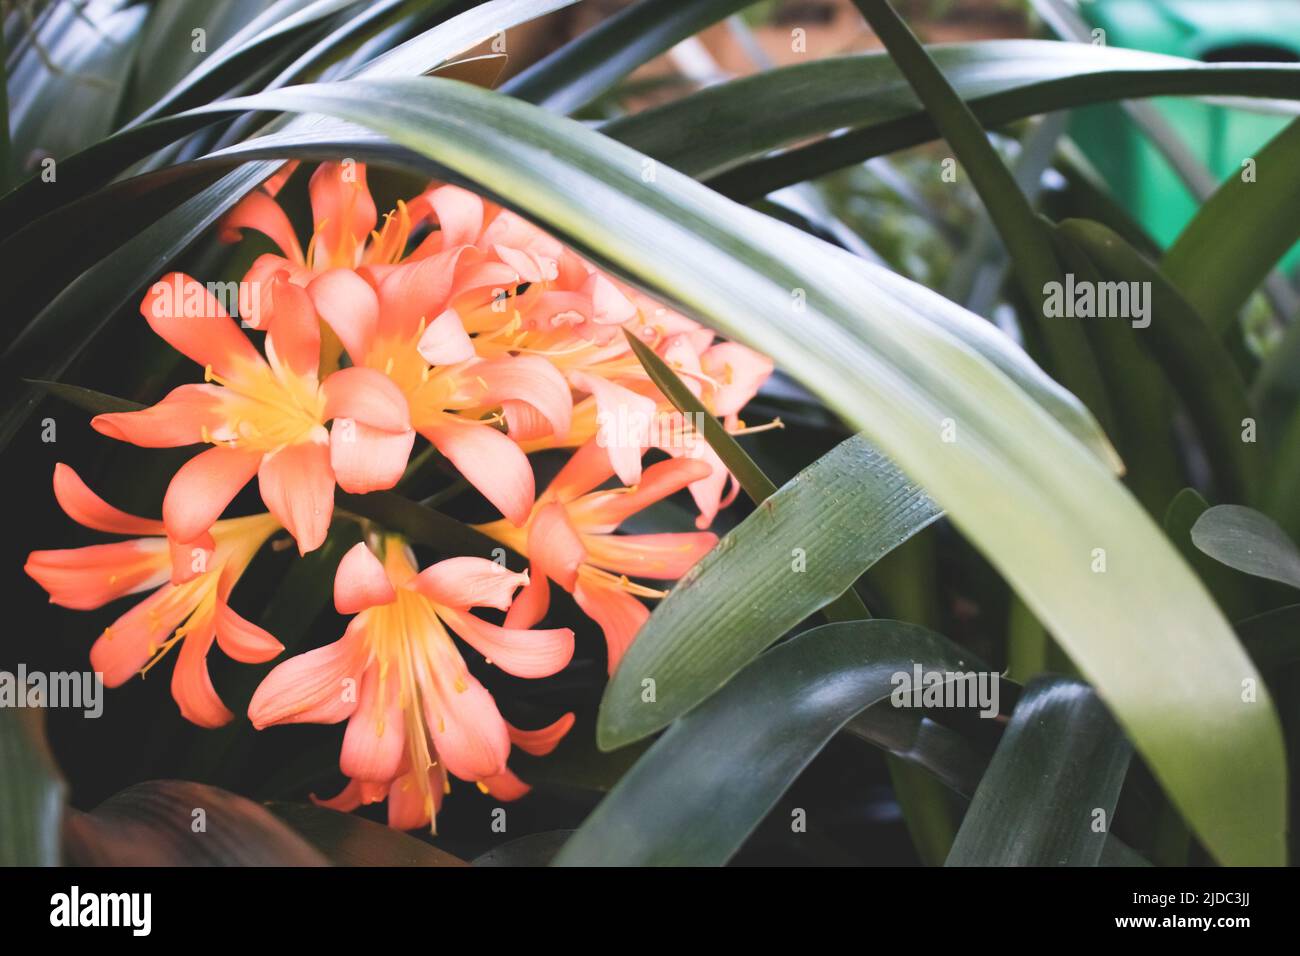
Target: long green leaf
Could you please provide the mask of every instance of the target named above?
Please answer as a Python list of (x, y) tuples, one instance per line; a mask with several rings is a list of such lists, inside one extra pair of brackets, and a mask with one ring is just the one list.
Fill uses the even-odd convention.
[(969, 177), (991, 221), (1008, 252), (1025, 307), (1022, 313), (1045, 345), (1058, 378), (1105, 424), (1112, 421), (1104, 384), (1083, 329), (1074, 322), (1057, 322), (1043, 316), (1040, 307), (1049, 284), (1060, 281), (1062, 275), (1046, 226), (1036, 214), (1013, 175), (989, 141), (982, 125), (887, 0), (854, 0), (953, 151), (961, 168)]
[(1132, 750), (1104, 706), (1090, 688), (1076, 681), (1042, 677), (1030, 682), (1017, 706), (989, 768), (980, 783), (948, 859), (948, 866), (1093, 866), (1100, 862)]
[(463, 860), (405, 833), (351, 814), (302, 803), (273, 802), (267, 805), (271, 812), (311, 844), (336, 866), (433, 867), (450, 867), (465, 866)]
[(491, 558), (499, 555), (503, 547), (499, 543), (464, 523), (391, 492), (374, 492), (364, 495), (338, 494), (336, 500), (339, 507), (404, 535), (413, 541), (430, 547), (441, 553), (452, 555), (471, 555)]
[[(692, 416), (691, 421), (700, 423), (703, 436), (755, 504), (761, 504), (778, 491), (776, 486), (683, 382), (654, 351), (625, 330), (625, 336), (636, 356), (651, 379), (682, 414)], [(824, 608), (829, 621), (865, 619), (871, 615), (851, 584), (842, 594)]]
[(486, 852), (473, 860), (472, 865), (478, 867), (535, 867), (548, 865), (572, 833), (568, 830), (557, 830), (533, 834), (513, 840)]
[[(616, 123), (635, 128), (650, 141), (666, 140), (684, 149), (707, 128), (727, 128), (729, 143), (705, 152), (701, 171), (709, 173), (711, 184), (733, 198), (750, 201), (787, 186), (878, 156), (933, 140), (939, 131), (899, 75), (879, 53), (791, 66), (710, 88), (678, 102)], [(1119, 48), (1056, 41), (1010, 40), (928, 47), (943, 72), (985, 127), (996, 127), (1028, 116), (1102, 102), (1161, 95), (1270, 97), (1292, 101), (1300, 97), (1296, 64), (1212, 64)], [(763, 102), (763, 109), (740, 118), (741, 102)], [(766, 151), (788, 144), (802, 144), (775, 155), (763, 157)], [(848, 127), (848, 131), (808, 143), (808, 139)]]
[[(941, 516), (933, 502), (862, 438), (853, 437), (839, 445), (766, 500), (678, 582), (644, 626), (605, 690), (597, 727), (597, 740), (604, 750), (621, 746), (663, 727), (703, 701), (788, 630), (844, 593), (875, 561)], [(643, 701), (643, 682), (649, 678), (657, 688), (654, 702)]]
[(912, 624), (879, 619), (826, 625), (804, 633), (762, 655), (710, 700), (674, 724), (619, 782), (568, 841), (555, 860), (556, 865), (721, 865), (728, 860), (817, 752), (853, 715), (892, 694), (897, 673), (912, 674), (914, 664), (943, 672), (976, 671), (983, 667), (972, 655), (937, 634)]
[[(1148, 326), (1134, 331), (1163, 370), (1190, 412), (1205, 445), (1222, 497), (1250, 501), (1258, 484), (1260, 444), (1242, 441), (1242, 432), (1252, 414), (1241, 375), (1232, 358), (1198, 310), (1162, 272), (1113, 231), (1099, 223), (1082, 220), (1066, 220), (1057, 227), (1061, 237), (1076, 244), (1096, 266), (1105, 281), (1125, 283), (1124, 289), (1139, 289), (1146, 300)], [(1082, 321), (1126, 321), (1125, 316)]]
[[(1239, 683), (1255, 671), (1203, 587), (1149, 518), (1102, 464), (996, 368), (811, 237), (730, 202), (672, 170), (660, 169), (653, 184), (641, 178), (646, 158), (585, 128), (515, 100), (450, 81), (425, 79), (299, 87), (232, 101), (226, 106), (324, 113), (380, 131), (461, 181), (470, 182), (533, 218), (597, 259), (728, 335), (773, 356), (919, 481), (1010, 582), (1095, 685), (1207, 847), (1223, 862), (1281, 862), (1286, 776), (1280, 732), (1271, 698), (1242, 702)], [(1106, 555), (1107, 571), (1099, 571), (1097, 548)]]
[(1253, 157), (1242, 157), (1254, 161), (1254, 176), (1247, 177), (1245, 170), (1228, 178), (1200, 209), (1168, 249), (1161, 270), (1198, 309), (1218, 335), (1225, 335), (1249, 297), (1285, 253), (1300, 239), (1300, 218), (1290, 213), (1300, 201), (1300, 178), (1293, 173), (1300, 164), (1300, 120), (1295, 120), (1281, 131)]
[(572, 112), (595, 99), (636, 68), (679, 42), (747, 5), (754, 0), (641, 0), (607, 18), (587, 33), (520, 73), (502, 87), (504, 93), (561, 113)]
[(69, 864), (81, 866), (327, 866), (327, 859), (266, 808), (247, 799), (215, 787), (187, 781), (164, 780), (138, 784), (116, 794), (90, 813), (72, 813), (66, 822), (65, 851)]
[(656, 353), (630, 333), (625, 331), (625, 337), (634, 353), (653, 382), (682, 414), (696, 416), (692, 421), (700, 421), (703, 436), (754, 502), (759, 504), (777, 491), (777, 487), (761, 470), (715, 417), (711, 415), (699, 400)]
[[(0, 706), (0, 867), (58, 865), (60, 850), (60, 831), (66, 787), (50, 753), (43, 732), (43, 711)], [(4, 680), (16, 680), (16, 674), (4, 673)]]
[(225, 43), (205, 56), (176, 86), (154, 101), (128, 125), (135, 126), (159, 116), (195, 105), (235, 85), (267, 57), (281, 56), (291, 50), (290, 39), (319, 27), (327, 19), (357, 4), (360, 0), (278, 0), (245, 25)]
[(139, 403), (82, 387), (64, 383), (39, 380), (30, 380), (30, 384), (93, 415), (141, 410), (145, 406)]
[[(9, 102), (9, 116), (15, 162), (22, 167), (12, 170), (18, 180), (43, 171), (35, 162), (50, 157), (56, 159), (55, 176), (63, 176), (63, 158), (109, 134), (122, 97), (148, 10), (141, 5), (126, 5), (98, 0), (90, 4), (56, 3), (32, 40), (16, 58), (6, 86), (13, 94)], [(52, 187), (47, 177), (35, 176), (38, 186)]]

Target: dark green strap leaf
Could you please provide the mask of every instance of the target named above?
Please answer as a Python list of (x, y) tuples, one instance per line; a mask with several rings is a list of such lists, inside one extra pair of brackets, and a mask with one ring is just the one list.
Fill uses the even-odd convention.
[[(58, 865), (60, 849), (60, 834), (66, 787), (50, 753), (43, 732), (43, 711), (21, 709), (11, 702), (0, 707), (0, 867)], [(14, 682), (8, 692), (25, 693), (26, 688), (16, 687), (16, 674), (0, 671), (0, 681)]]
[(406, 833), (352, 814), (303, 803), (273, 802), (266, 805), (275, 815), (311, 844), (335, 866), (431, 867), (454, 867), (466, 865), (464, 861)]
[(1254, 174), (1248, 177), (1244, 171), (1228, 178), (1199, 210), (1170, 247), (1162, 263), (1162, 270), (1189, 301), (1193, 302), (1218, 336), (1225, 336), (1241, 308), (1284, 254), (1300, 239), (1300, 217), (1290, 213), (1300, 204), (1300, 178), (1293, 172), (1300, 167), (1300, 120), (1292, 121), (1253, 157), (1241, 157), (1252, 162)]
[[(879, 619), (826, 625), (804, 633), (762, 655), (708, 701), (675, 723), (620, 780), (560, 851), (556, 865), (723, 865), (739, 847), (817, 752), (856, 713), (891, 695), (897, 685), (896, 674), (913, 675), (914, 665), (947, 673), (983, 671), (979, 660), (941, 636), (913, 624)], [(657, 693), (670, 690), (672, 679), (657, 679)]]
[(80, 866), (312, 866), (329, 865), (325, 857), (265, 807), (230, 792), (192, 781), (150, 781), (132, 786), (108, 799), (91, 813), (73, 813), (67, 818), (64, 835), (66, 862)]
[(946, 866), (1093, 866), (1100, 862), (1132, 750), (1097, 695), (1085, 683), (1057, 678), (1038, 678), (1029, 683), (1015, 710), (1001, 742), (965, 816)]
[(591, 102), (635, 69), (681, 41), (747, 5), (754, 0), (641, 0), (607, 18), (588, 32), (520, 73), (501, 88), (504, 93), (561, 113), (570, 113)]
[[(872, 564), (940, 516), (939, 508), (864, 439), (856, 436), (840, 444), (767, 499), (677, 583), (644, 626), (604, 692), (596, 735), (602, 749), (619, 747), (662, 728), (704, 700), (787, 631), (843, 594)], [(643, 702), (643, 680), (653, 679), (657, 687), (655, 702)]]
[(1193, 417), (1223, 497), (1250, 500), (1258, 483), (1260, 444), (1242, 441), (1242, 431), (1252, 414), (1240, 372), (1221, 341), (1212, 331), (1201, 314), (1168, 278), (1118, 234), (1099, 223), (1083, 220), (1066, 220), (1057, 227), (1060, 237), (1078, 246), (1093, 263), (1105, 282), (1118, 283), (1131, 310), (1135, 295), (1145, 298), (1145, 316), (1126, 315), (1075, 320), (1062, 318), (1058, 322), (1082, 321), (1148, 323), (1134, 330), (1139, 341), (1144, 342)]
[(567, 830), (556, 830), (533, 834), (511, 841), (486, 852), (473, 860), (472, 865), (478, 867), (536, 867), (548, 865), (567, 840), (573, 831)]

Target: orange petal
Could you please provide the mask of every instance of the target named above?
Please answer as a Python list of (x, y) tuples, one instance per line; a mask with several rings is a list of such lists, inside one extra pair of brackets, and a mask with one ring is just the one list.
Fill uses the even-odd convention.
[(262, 457), (261, 453), (244, 451), (218, 446), (209, 449), (192, 458), (176, 472), (169, 485), (163, 501), (163, 521), (170, 538), (183, 542), (193, 541), (209, 530), (236, 495), (258, 470)]
[(101, 673), (106, 687), (118, 687), (137, 674), (153, 655), (156, 649), (194, 610), (194, 602), (177, 601), (174, 587), (166, 585), (143, 600), (113, 622), (93, 644), (90, 653), (90, 662), (94, 671)]
[(325, 799), (319, 798), (312, 794), (310, 798), (313, 804), (346, 813), (354, 811), (362, 805), (362, 786), (360, 781), (350, 780), (341, 792), (334, 797)]
[(631, 576), (671, 581), (682, 576), (717, 544), (717, 536), (710, 532), (697, 532), (632, 535), (589, 535), (586, 540), (590, 563), (610, 571)]
[(569, 502), (602, 484), (614, 475), (613, 467), (604, 449), (593, 439), (577, 449), (552, 481), (545, 494), (545, 499)]
[(251, 342), (239, 329), (223, 308), (201, 283), (185, 274), (173, 272), (165, 276), (150, 288), (141, 304), (140, 311), (154, 331), (174, 348), (202, 366), (210, 366), (221, 376), (234, 379), (249, 368), (263, 366), (263, 360)]
[(438, 221), (442, 238), (442, 249), (458, 245), (475, 245), (483, 228), (484, 214), (483, 200), (472, 192), (453, 185), (446, 185), (430, 191), (428, 198)]
[(59, 462), (54, 468), (53, 487), (56, 500), (67, 515), (81, 525), (96, 530), (119, 534), (146, 535), (163, 535), (163, 525), (160, 520), (137, 517), (111, 506), (90, 489), (71, 467)]
[(490, 662), (513, 676), (524, 678), (538, 678), (547, 677), (559, 672), (571, 661), (574, 649), (574, 636), (572, 630), (565, 628), (546, 630), (523, 630), (499, 627), (466, 612), (450, 608), (439, 608), (439, 614), (458, 635), (482, 654)]
[(453, 685), (453, 676), (440, 671), (436, 676), (439, 687), (435, 706), (433, 694), (426, 702), (428, 726), (440, 759), (451, 773), (463, 780), (478, 781), (504, 772), (510, 747), (506, 725), (491, 695), (473, 676), (465, 674), (459, 687)]
[(481, 782), (491, 796), (503, 801), (511, 801), (519, 799), (529, 793), (532, 788), (511, 771), (507, 769), (502, 773), (486, 779)]
[[(572, 394), (568, 384), (552, 363), (539, 356), (505, 357), (476, 364), (465, 373), (484, 381), (487, 390), (483, 400), (483, 405), (499, 405), (511, 400), (526, 403), (542, 415), (549, 423), (556, 439), (564, 439), (570, 430), (573, 408)], [(514, 427), (512, 423), (511, 431), (514, 438)]]
[(710, 409), (717, 417), (725, 417), (739, 412), (755, 395), (773, 371), (773, 362), (765, 356), (737, 343), (719, 343), (708, 348), (701, 357), (702, 370), (718, 384), (711, 396)]
[(319, 274), (307, 287), (307, 291), (321, 317), (336, 334), (354, 363), (363, 362), (370, 349), (379, 322), (379, 300), (372, 286), (353, 269), (338, 268)]
[(467, 361), (475, 357), (475, 349), (472, 341), (467, 334), (459, 316), (455, 310), (445, 309), (427, 327), (421, 336), (417, 347), (420, 354), (429, 364), (435, 366), (456, 364)]
[(307, 441), (287, 446), (265, 455), (258, 470), (258, 479), (261, 496), (268, 509), (295, 539), (301, 554), (305, 555), (319, 547), (327, 535), (333, 511), (335, 480), (330, 464), (329, 441), (322, 428), (319, 435)]
[(293, 657), (276, 666), (256, 690), (249, 705), (248, 715), (254, 727), (260, 730), (268, 726), (287, 723), (309, 723), (332, 724), (351, 716), (357, 706), (357, 685), (363, 648), (361, 618), (356, 618), (339, 641)]
[(274, 241), (287, 258), (299, 263), (303, 262), (303, 253), (292, 224), (278, 203), (266, 192), (259, 188), (245, 196), (220, 220), (218, 236), (221, 242), (230, 243), (241, 241), (243, 229), (252, 229), (262, 233)]
[(427, 568), (413, 579), (411, 586), (439, 605), (452, 608), (464, 608), (485, 606), (508, 610), (516, 590), (528, 580), (527, 574), (513, 572), (497, 562), (478, 557), (462, 556), (441, 561)]
[(183, 638), (173, 674), (171, 686), (172, 694), (185, 718), (202, 727), (213, 728), (223, 726), (233, 718), (233, 714), (224, 706), (213, 686), (207, 666), (207, 656), (214, 639), (214, 622), (211, 612), (196, 621), (192, 618), (189, 624), (190, 629)]
[(625, 485), (634, 485), (640, 480), (642, 454), (649, 441), (651, 428), (656, 412), (656, 402), (627, 388), (586, 372), (575, 371), (569, 373), (569, 381), (578, 389), (588, 392), (596, 398), (598, 410), (598, 423), (597, 443), (605, 449), (614, 470)]
[(346, 775), (358, 780), (388, 783), (396, 777), (404, 754), (405, 725), (399, 700), (397, 675), (393, 672), (382, 678), (380, 664), (371, 665), (362, 677), (358, 705), (348, 722), (340, 757), (340, 769)]
[(410, 428), (409, 409), (404, 395), (393, 381), (375, 369), (354, 366), (339, 370), (330, 375), (322, 385), (326, 400), (323, 416), (325, 420), (348, 417), (356, 422), (392, 432), (403, 432)]
[(267, 631), (242, 617), (223, 601), (219, 601), (216, 608), (215, 620), (216, 638), (219, 646), (226, 655), (242, 663), (261, 663), (271, 660), (284, 650), (283, 645)]
[[(388, 787), (388, 825), (394, 829), (409, 830), (428, 827), (442, 802), (446, 777), (443, 767), (439, 765), (420, 772), (425, 776), (422, 782), (415, 771), (407, 771)], [(426, 795), (431, 799), (432, 808), (426, 800)]]
[(330, 432), (330, 463), (339, 487), (350, 493), (361, 494), (392, 488), (404, 475), (416, 433), (409, 428), (401, 432), (390, 432), (347, 419), (337, 419)]
[(592, 273), (584, 284), (582, 291), (591, 298), (593, 319), (600, 324), (622, 325), (634, 319), (637, 313), (636, 307), (609, 278), (600, 273)]
[(362, 164), (348, 161), (343, 163), (320, 163), (310, 180), (309, 191), (318, 247), (317, 258), (323, 253), (332, 265), (354, 265), (355, 251), (367, 238), (377, 224), (377, 211), (366, 182), (366, 167)]
[(612, 676), (621, 658), (650, 614), (649, 609), (632, 595), (599, 579), (584, 575), (580, 577), (574, 592), (575, 601), (585, 613), (601, 627), (606, 641), (608, 654), (608, 672)]
[(553, 502), (539, 507), (529, 527), (527, 549), (534, 567), (542, 574), (555, 581), (567, 590), (572, 591), (580, 565), (586, 560), (587, 554), (583, 540), (569, 518), (566, 506)]
[(713, 469), (705, 462), (693, 459), (672, 459), (655, 463), (645, 470), (641, 481), (633, 488), (611, 492), (596, 492), (570, 505), (570, 515), (585, 531), (612, 530), (628, 517), (654, 504), (694, 482), (710, 475)]
[(364, 542), (359, 542), (350, 549), (339, 563), (334, 582), (334, 599), (336, 610), (343, 615), (356, 614), (371, 607), (393, 603), (397, 596), (383, 565)]
[(91, 420), (92, 427), (100, 433), (117, 440), (148, 448), (179, 447), (203, 442), (205, 433), (217, 432), (226, 422), (220, 411), (223, 390), (216, 386), (203, 384), (187, 384), (174, 389), (159, 403), (139, 411), (99, 414)]
[(449, 415), (439, 415), (435, 422), (421, 429), (421, 433), (445, 456), (452, 462), (460, 473), (516, 526), (522, 526), (527, 520), (533, 504), (535, 492), (533, 473), (526, 456), (517, 444), (488, 424), (461, 420)]
[(571, 712), (566, 714), (551, 724), (535, 730), (521, 730), (508, 723), (508, 733), (513, 744), (528, 753), (537, 756), (544, 756), (552, 752), (575, 723), (575, 715)]
[(550, 587), (549, 579), (540, 570), (534, 569), (529, 582), (516, 596), (508, 611), (504, 623), (507, 628), (530, 628), (544, 618), (549, 607)]
[(413, 336), (421, 319), (427, 320), (444, 312), (450, 303), (454, 287), (456, 262), (466, 253), (462, 247), (383, 270), (370, 270), (378, 279), (377, 287), (380, 306), (379, 329), (383, 336), (402, 338)]
[(145, 538), (73, 549), (31, 551), (23, 570), (49, 593), (51, 603), (78, 610), (91, 610), (126, 595), (160, 587), (168, 581), (170, 570), (165, 539), (160, 538)]
[(552, 424), (532, 405), (523, 401), (512, 399), (505, 399), (500, 402), (502, 413), (507, 425), (507, 432), (512, 439), (521, 443), (542, 439), (552, 435), (554, 431)]
[(271, 291), (274, 317), (265, 340), (268, 362), (283, 375), (287, 373), (315, 382), (320, 361), (320, 323), (311, 299), (304, 290), (281, 275), (273, 279)]
[(191, 542), (181, 542), (167, 538), (170, 553), (171, 579), (172, 584), (182, 584), (209, 570), (212, 566), (216, 546), (214, 536), (209, 532), (205, 532)]

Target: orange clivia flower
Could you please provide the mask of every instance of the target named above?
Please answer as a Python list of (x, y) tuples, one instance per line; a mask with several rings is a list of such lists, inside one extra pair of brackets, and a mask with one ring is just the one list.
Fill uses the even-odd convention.
[(709, 474), (709, 463), (682, 457), (647, 466), (637, 486), (595, 490), (614, 475), (605, 450), (593, 440), (579, 449), (538, 499), (524, 528), (502, 521), (476, 526), (481, 531), (530, 559), (532, 578), (511, 607), (505, 622), (510, 627), (530, 627), (542, 619), (549, 606), (549, 581), (554, 581), (570, 593), (584, 612), (601, 627), (607, 644), (609, 674), (613, 672), (650, 612), (638, 598), (660, 598), (665, 592), (634, 583), (632, 577), (671, 581), (681, 576), (717, 543), (717, 536), (708, 531), (622, 535), (613, 532), (629, 517)]
[[(188, 543), (204, 535), (243, 486), (256, 475), (263, 501), (306, 554), (322, 544), (331, 521), (335, 484), (355, 493), (390, 487), (401, 477), (413, 439), (405, 397), (389, 378), (367, 368), (344, 368), (319, 381), (320, 322), (306, 292), (279, 276), (272, 282), (276, 316), (266, 337), (265, 360), (207, 289), (193, 279), (175, 272), (152, 286), (140, 309), (157, 335), (203, 367), (206, 384), (181, 385), (153, 407), (135, 412), (100, 414), (91, 423), (102, 434), (143, 447), (174, 447), (206, 442), (213, 446), (183, 465), (172, 479), (163, 502), (163, 523), (170, 538)], [(331, 432), (324, 423), (339, 418)]]
[(375, 543), (381, 558), (364, 542), (353, 547), (340, 563), (335, 580), (335, 606), (340, 613), (355, 615), (339, 641), (287, 660), (276, 667), (255, 692), (248, 715), (256, 728), (288, 723), (335, 723), (348, 720), (339, 765), (350, 782), (342, 794), (324, 804), (344, 810), (388, 798), (389, 824), (404, 830), (432, 823), (451, 774), (503, 799), (515, 799), (529, 789), (506, 766), (512, 742), (533, 753), (549, 752), (573, 723), (572, 713), (540, 731), (518, 731), (506, 723), (489, 691), (471, 674), (448, 630), (458, 635), (493, 664), (514, 676), (534, 678), (552, 675), (568, 664), (573, 652), (573, 633), (570, 629), (536, 630), (496, 626), (469, 612), (474, 607), (508, 608), (514, 593), (528, 578), (487, 559), (462, 557), (445, 560), (420, 571), (405, 540), (389, 534)]
[(137, 517), (113, 507), (89, 489), (72, 468), (59, 463), (54, 470), (54, 495), (66, 514), (85, 527), (116, 534), (144, 536), (125, 541), (63, 550), (32, 551), (24, 570), (48, 592), (52, 603), (87, 611), (129, 594), (153, 592), (111, 624), (91, 647), (90, 662), (109, 688), (120, 686), (137, 673), (149, 671), (174, 645), (181, 645), (172, 680), (172, 693), (184, 717), (201, 726), (219, 727), (233, 718), (216, 693), (207, 670), (207, 656), (214, 640), (229, 657), (244, 663), (261, 663), (276, 657), (284, 648), (271, 634), (240, 616), (228, 605), (229, 594), (258, 550), (280, 526), (273, 516), (264, 514), (218, 521), (198, 544), (181, 546), (166, 539), (162, 521)]

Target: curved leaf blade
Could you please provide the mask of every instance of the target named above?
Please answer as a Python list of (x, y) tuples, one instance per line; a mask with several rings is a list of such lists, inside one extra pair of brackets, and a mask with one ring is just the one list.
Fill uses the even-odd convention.
[[(1095, 866), (1100, 862), (1132, 749), (1093, 690), (1080, 682), (1056, 678), (1040, 678), (1029, 682), (964, 818), (946, 866)], [(1094, 829), (1100, 818), (1102, 829)]]
[(517, 75), (501, 87), (504, 93), (561, 113), (568, 113), (580, 108), (611, 88), (634, 69), (665, 51), (678, 42), (748, 5), (754, 0), (641, 0), (605, 19), (591, 30)]
[[(50, 753), (42, 729), (43, 712), (36, 710), (22, 710), (11, 707), (0, 707), (0, 866), (51, 866), (59, 864), (60, 830), (63, 815), (66, 787)], [(13, 674), (4, 674), (5, 679), (15, 679)]]
[[(607, 750), (626, 745), (663, 727), (709, 697), (784, 633), (840, 596), (877, 560), (942, 515), (937, 506), (862, 437), (848, 438), (764, 501), (676, 584), (647, 621), (604, 691), (597, 727), (597, 742)], [(657, 687), (654, 703), (642, 701), (643, 680), (652, 679)]]
[(911, 674), (915, 663), (934, 670), (957, 672), (983, 669), (974, 657), (945, 638), (916, 625), (880, 619), (824, 625), (804, 633), (762, 655), (716, 695), (673, 725), (614, 787), (555, 857), (555, 865), (723, 865), (821, 748), (855, 714), (892, 694), (897, 672)]
[(455, 867), (467, 865), (463, 860), (403, 832), (352, 814), (303, 803), (270, 802), (267, 808), (311, 844), (335, 866), (436, 867)]
[[(90, 813), (73, 813), (65, 825), (65, 851), (72, 866), (320, 866), (328, 863), (317, 850), (264, 807), (235, 794), (196, 782), (169, 780), (140, 783), (114, 795)], [(195, 824), (202, 819), (202, 830)]]
[(1254, 156), (1259, 179), (1232, 176), (1206, 201), (1168, 249), (1161, 269), (1188, 300), (1194, 302), (1218, 335), (1224, 335), (1247, 300), (1285, 253), (1300, 239), (1300, 218), (1279, 211), (1294, 209), (1300, 201), (1300, 183), (1291, 172), (1300, 164), (1300, 119), (1290, 123)]

